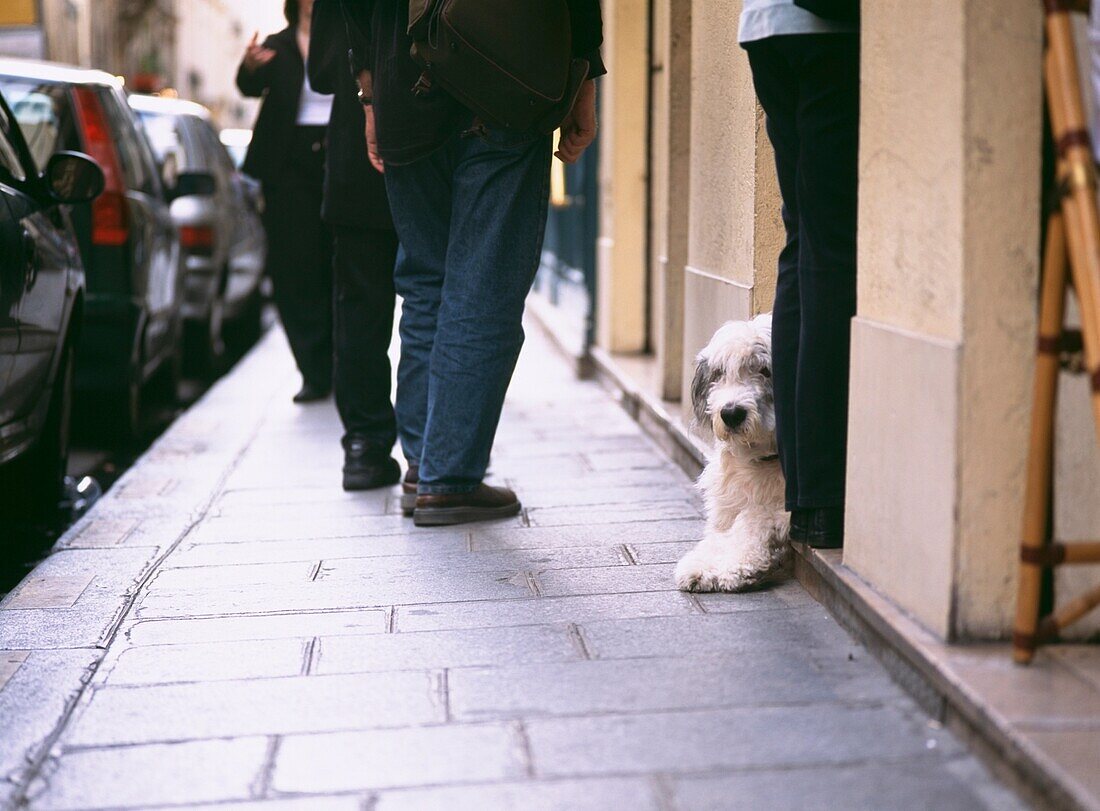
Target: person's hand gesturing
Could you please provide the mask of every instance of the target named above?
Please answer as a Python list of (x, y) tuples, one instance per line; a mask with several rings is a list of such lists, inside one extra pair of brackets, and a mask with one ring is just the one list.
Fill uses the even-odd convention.
[(253, 36), (246, 49), (244, 60), (245, 67), (251, 72), (253, 72), (271, 61), (275, 57), (276, 52), (259, 44), (259, 32), (257, 31)]

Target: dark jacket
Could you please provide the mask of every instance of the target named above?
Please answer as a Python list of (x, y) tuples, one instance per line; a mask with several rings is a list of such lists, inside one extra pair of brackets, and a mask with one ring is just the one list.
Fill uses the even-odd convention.
[(254, 71), (249, 71), (242, 61), (237, 74), (237, 85), (242, 95), (264, 99), (254, 127), (253, 138), (242, 168), (245, 173), (267, 184), (279, 181), (290, 149), (297, 118), (305, 72), (305, 67), (296, 39), (296, 31), (290, 26), (264, 40), (264, 47), (274, 50), (276, 55), (271, 61)]
[[(347, 31), (339, 0), (316, 0), (313, 10), (308, 66), (310, 84), (316, 92), (334, 96), (332, 114), (328, 130), (323, 218), (333, 226), (393, 229), (383, 177), (369, 162), (365, 134), (365, 116), (357, 94), (358, 89), (349, 64)], [(349, 7), (350, 15), (362, 10)]]
[[(359, 66), (371, 71), (380, 154), (387, 164), (399, 165), (413, 162), (429, 154), (471, 123), (472, 114), (452, 97), (438, 88), (423, 95), (414, 95), (412, 89), (424, 70), (410, 56), (411, 39), (407, 36), (409, 0), (345, 0), (346, 8), (359, 10), (361, 26), (356, 19), (349, 21), (353, 41), (353, 50)], [(605, 70), (598, 51), (602, 42), (602, 21), (599, 0), (567, 0), (572, 22), (574, 54), (589, 59), (591, 79), (601, 75)]]
[(850, 23), (858, 23), (860, 19), (860, 0), (794, 0), (795, 5), (828, 20)]

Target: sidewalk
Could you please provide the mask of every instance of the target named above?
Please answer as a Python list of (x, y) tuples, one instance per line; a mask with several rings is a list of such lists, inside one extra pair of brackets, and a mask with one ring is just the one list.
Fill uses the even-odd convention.
[(672, 563), (701, 536), (701, 505), (687, 481), (597, 384), (576, 382), (536, 329), (531, 330), (493, 456), (493, 474), (516, 487), (528, 509), (512, 522), (420, 531), (398, 513), (396, 491), (348, 496), (339, 489), (339, 424), (331, 404), (299, 408), (289, 401), (297, 381), (282, 335), (276, 332), (176, 424), (0, 608), (0, 806), (41, 809), (152, 808), (208, 804), (221, 809), (630, 809), (661, 811), (740, 808), (1009, 809), (1021, 807), (950, 734), (931, 721), (795, 582), (751, 595), (684, 595), (672, 588)]

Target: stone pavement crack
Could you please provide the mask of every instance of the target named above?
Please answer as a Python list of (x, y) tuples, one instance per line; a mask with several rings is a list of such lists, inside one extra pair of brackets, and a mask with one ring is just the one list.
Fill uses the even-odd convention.
[(590, 660), (593, 658), (590, 648), (584, 637), (583, 630), (575, 623), (568, 623), (568, 632), (571, 640), (583, 658)]
[[(266, 423), (266, 416), (261, 416), (231, 462), (225, 466), (202, 506), (198, 509), (182, 533), (153, 560), (117, 612), (98, 646), (104, 653), (88, 670), (80, 686), (67, 700), (58, 721), (40, 745), (37, 754), (29, 758), (30, 763), (21, 777), (8, 776), (19, 784), (11, 799), (13, 807), (20, 807), (30, 803), (29, 791), (43, 772), (43, 768), (51, 758), (51, 752), (64, 733), (104, 660), (107, 651), (114, 642), (124, 621), (138, 602), (149, 583), (160, 573), (162, 564), (206, 518), (224, 487), (225, 483), (247, 453), (248, 449)], [(269, 402), (278, 393), (274, 391), (268, 397)]]

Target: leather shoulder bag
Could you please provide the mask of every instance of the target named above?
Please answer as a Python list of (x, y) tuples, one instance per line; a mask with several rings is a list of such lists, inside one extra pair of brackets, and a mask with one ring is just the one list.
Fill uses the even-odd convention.
[(425, 94), (437, 86), (448, 92), (486, 124), (518, 132), (553, 132), (570, 112), (590, 67), (587, 60), (572, 57), (571, 20), (567, 0), (409, 0), (409, 34), (413, 41), (412, 56), (425, 69), (414, 91)]

